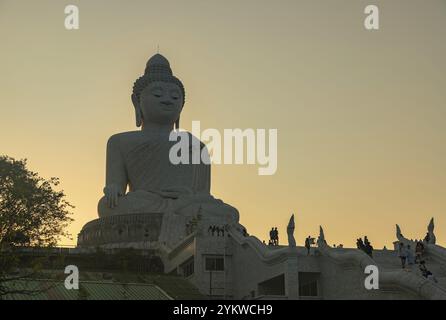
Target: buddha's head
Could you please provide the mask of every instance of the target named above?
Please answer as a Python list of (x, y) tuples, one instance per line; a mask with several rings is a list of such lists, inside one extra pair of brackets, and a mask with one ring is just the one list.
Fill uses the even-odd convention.
[(132, 101), (135, 108), (136, 124), (139, 127), (147, 121), (163, 125), (172, 125), (175, 123), (177, 128), (179, 125), (180, 114), (184, 105), (185, 99), (185, 92), (184, 87), (180, 80), (173, 75), (168, 60), (158, 53), (149, 59), (143, 76), (136, 80), (134, 84), (132, 96)]

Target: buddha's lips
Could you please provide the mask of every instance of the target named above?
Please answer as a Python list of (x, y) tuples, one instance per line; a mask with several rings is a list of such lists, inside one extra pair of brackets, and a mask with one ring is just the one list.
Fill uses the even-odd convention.
[(175, 105), (173, 104), (168, 105), (164, 104), (161, 104), (161, 109), (165, 111), (175, 111), (176, 109)]

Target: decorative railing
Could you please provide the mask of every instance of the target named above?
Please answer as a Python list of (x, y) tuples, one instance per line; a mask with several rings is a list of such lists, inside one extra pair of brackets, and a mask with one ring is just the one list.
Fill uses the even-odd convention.
[[(425, 278), (412, 272), (407, 272), (403, 270), (393, 270), (395, 271), (380, 270), (379, 278), (381, 285), (393, 285), (404, 289), (414, 293), (422, 298), (436, 300), (446, 300), (446, 290), (436, 284), (432, 281)], [(320, 226), (320, 234), (317, 242), (318, 244), (318, 249), (321, 254), (327, 256), (340, 263), (345, 262), (352, 263), (362, 269), (363, 271), (367, 265), (374, 265), (379, 267), (375, 260), (362, 251), (360, 250), (340, 250), (332, 248), (326, 244), (323, 228)]]

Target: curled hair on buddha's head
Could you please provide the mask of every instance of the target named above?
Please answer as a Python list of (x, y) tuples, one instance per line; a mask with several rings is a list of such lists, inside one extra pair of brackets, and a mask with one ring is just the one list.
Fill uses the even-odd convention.
[[(134, 82), (132, 96), (132, 100), (135, 105), (135, 102), (139, 103), (141, 93), (150, 83), (155, 82), (166, 82), (171, 83), (177, 85), (180, 89), (182, 93), (183, 97), (182, 105), (184, 106), (185, 100), (185, 90), (183, 85), (181, 81), (173, 75), (169, 62), (165, 57), (159, 54), (155, 54), (157, 55), (152, 56), (147, 63), (145, 70), (144, 75), (140, 77)], [(179, 127), (179, 119), (174, 123), (177, 130)], [(141, 126), (141, 123), (137, 120), (137, 127)]]

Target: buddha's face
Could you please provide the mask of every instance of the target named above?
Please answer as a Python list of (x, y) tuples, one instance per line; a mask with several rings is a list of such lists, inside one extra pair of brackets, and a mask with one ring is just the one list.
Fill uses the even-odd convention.
[(141, 92), (140, 96), (139, 105), (136, 107), (140, 110), (143, 121), (148, 121), (160, 124), (173, 124), (179, 118), (183, 105), (183, 98), (181, 89), (176, 84), (165, 82), (152, 82)]

